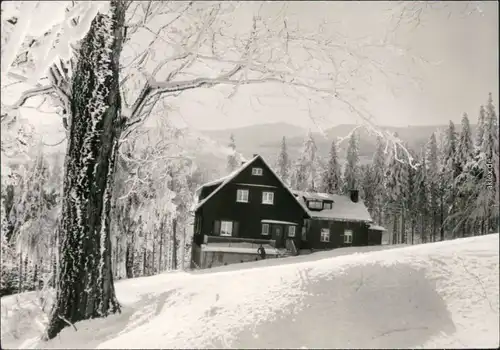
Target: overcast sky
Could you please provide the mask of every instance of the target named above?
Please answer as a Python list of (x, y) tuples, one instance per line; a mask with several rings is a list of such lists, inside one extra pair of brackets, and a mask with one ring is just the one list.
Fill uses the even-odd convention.
[[(420, 80), (420, 89), (406, 81), (379, 83), (372, 91), (366, 93), (363, 107), (375, 116), (378, 124), (395, 126), (445, 124), (450, 120), (459, 123), (463, 113), (468, 112), (474, 124), (480, 105), (486, 103), (488, 92), (492, 92), (497, 107), (499, 74), (498, 67), (498, 2), (471, 2), (466, 11), (464, 2), (446, 2), (446, 7), (428, 10), (422, 14), (420, 25), (404, 26), (395, 33), (398, 44), (409, 49), (415, 55), (426, 59), (433, 63), (416, 66), (409, 61), (396, 64), (408, 64), (403, 69)], [(291, 101), (272, 94), (274, 87), (252, 86), (241, 90), (233, 100), (229, 101), (214, 91), (188, 92), (176, 101), (180, 113), (173, 113), (194, 128), (207, 129), (234, 128), (247, 125), (281, 121), (308, 127), (312, 126), (307, 108)], [(303, 25), (314, 25), (324, 16), (340, 25), (343, 33), (365, 36), (386, 31), (388, 22), (380, 19), (387, 15), (388, 2), (291, 2), (287, 11)], [(349, 111), (333, 108), (328, 111), (318, 111), (313, 116), (323, 127), (356, 122), (354, 115)], [(268, 91), (272, 97), (260, 98), (261, 105), (250, 97), (261, 94)], [(387, 88), (394, 83), (396, 87), (396, 96)]]
[[(459, 123), (464, 112), (468, 112), (472, 123), (476, 122), (480, 105), (487, 102), (488, 92), (492, 92), (495, 105), (498, 109), (499, 80), (498, 61), (498, 2), (470, 2), (467, 10), (467, 2), (437, 2), (438, 8), (425, 10), (420, 17), (421, 23), (402, 26), (396, 31), (390, 31), (396, 43), (409, 50), (413, 56), (424, 58), (432, 63), (415, 64), (410, 57), (404, 56), (394, 61), (389, 56), (380, 58), (388, 67), (404, 73), (401, 79), (376, 80), (371, 89), (357, 94), (365, 100), (354, 100), (356, 106), (372, 114), (379, 125), (392, 125), (396, 126), (445, 124), (450, 120)], [(313, 105), (312, 114), (303, 102), (308, 98), (307, 94), (301, 95), (302, 101), (283, 97), (281, 87), (269, 85), (244, 86), (230, 101), (217, 88), (190, 90), (175, 99), (166, 100), (174, 109), (162, 114), (181, 124), (197, 129), (219, 129), (239, 127), (254, 124), (285, 122), (309, 128), (316, 128), (314, 122), (324, 128), (340, 124), (360, 122), (352, 112), (342, 106)], [(388, 19), (394, 4), (389, 2), (306, 2), (288, 2), (287, 17), (299, 23), (301, 27), (312, 29), (325, 18), (332, 31), (337, 31), (353, 42), (358, 38), (384, 36), (388, 31)], [(49, 143), (55, 143), (64, 136), (60, 118), (55, 115), (45, 115), (26, 110), (23, 114), (33, 114), (32, 121)], [(272, 17), (276, 6), (281, 8), (280, 2), (267, 3), (262, 15)], [(236, 15), (233, 25), (248, 26), (248, 22)], [(259, 7), (261, 3), (256, 2), (251, 5), (243, 4), (240, 10), (245, 14), (251, 6)], [(419, 87), (412, 84), (417, 78), (420, 83)], [(352, 89), (358, 89), (357, 83), (352, 83)], [(151, 118), (149, 123), (154, 124), (155, 120)]]

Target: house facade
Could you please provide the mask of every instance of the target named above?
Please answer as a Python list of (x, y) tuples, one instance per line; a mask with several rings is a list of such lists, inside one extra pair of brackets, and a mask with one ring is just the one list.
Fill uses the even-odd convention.
[(224, 178), (204, 184), (195, 193), (197, 202), (194, 208), (193, 253), (192, 260), (195, 267), (210, 267), (238, 261), (258, 260), (257, 248), (262, 244), (271, 258), (285, 255), (297, 255), (301, 249), (322, 250), (354, 245), (367, 245), (374, 240), (369, 230), (372, 220), (365, 205), (357, 197), (357, 191), (353, 191), (350, 196), (345, 196), (292, 191), (276, 174), (260, 155), (255, 155), (251, 160), (242, 164), (239, 169)]
[[(218, 244), (225, 238), (227, 242), (233, 242), (233, 247), (237, 243), (237, 239), (265, 243), (277, 249), (284, 249), (292, 247), (296, 250), (300, 249), (302, 227), (304, 223), (304, 219), (309, 218), (307, 210), (275, 173), (262, 157), (255, 155), (251, 160), (241, 165), (241, 167), (226, 177), (203, 185), (196, 192), (198, 202), (194, 209), (194, 244), (198, 246), (205, 244), (212, 237), (220, 237)], [(251, 251), (256, 254), (257, 247)]]
[(310, 218), (305, 220), (304, 230), (302, 236), (301, 246), (303, 249), (322, 250), (353, 246), (381, 245), (381, 231), (379, 226), (373, 226), (372, 219), (363, 201), (359, 199), (359, 192), (356, 190), (351, 190), (349, 195), (337, 195), (322, 193), (317, 193), (294, 191), (294, 195), (301, 200), (306, 207)]

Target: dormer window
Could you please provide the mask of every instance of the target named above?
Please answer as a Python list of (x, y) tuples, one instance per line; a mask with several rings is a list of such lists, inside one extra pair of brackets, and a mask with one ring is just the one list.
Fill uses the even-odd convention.
[(263, 170), (264, 169), (255, 167), (253, 168), (252, 169), (252, 175), (261, 176), (263, 175)]
[(309, 208), (312, 209), (323, 209), (323, 202), (321, 201), (309, 201), (308, 204)]

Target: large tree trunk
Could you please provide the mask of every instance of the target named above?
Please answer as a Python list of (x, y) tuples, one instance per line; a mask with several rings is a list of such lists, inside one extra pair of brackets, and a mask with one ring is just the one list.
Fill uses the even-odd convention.
[(47, 338), (52, 339), (65, 327), (81, 320), (102, 317), (121, 309), (115, 295), (111, 264), (110, 214), (111, 204), (112, 183), (117, 144), (120, 128), (119, 59), (122, 47), (125, 4), (121, 1), (111, 1), (109, 14), (98, 14), (92, 23), (89, 31), (82, 41), (78, 54), (78, 63), (73, 76), (71, 103), (71, 123), (65, 170), (60, 245), (60, 267), (56, 298), (47, 330)]

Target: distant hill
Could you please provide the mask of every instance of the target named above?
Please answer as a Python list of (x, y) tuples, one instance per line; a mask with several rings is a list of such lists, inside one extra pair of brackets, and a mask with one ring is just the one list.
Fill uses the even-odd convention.
[[(273, 164), (278, 154), (282, 137), (286, 136), (289, 154), (292, 159), (296, 159), (300, 153), (303, 141), (308, 131), (307, 129), (285, 123), (271, 123), (231, 129), (217, 130), (200, 130), (201, 133), (223, 145), (227, 145), (231, 134), (234, 135), (237, 150), (246, 157), (250, 157), (254, 154), (259, 154)], [(429, 126), (387, 127), (381, 128), (391, 132), (397, 132), (398, 136), (412, 149), (419, 150), (428, 140), (431, 134), (438, 129), (447, 128), (447, 125), (427, 125)], [(332, 140), (346, 136), (357, 125), (343, 124), (324, 130), (324, 136), (319, 133), (312, 133), (322, 157), (327, 157)], [(359, 132), (360, 138), (360, 158), (363, 164), (372, 158), (376, 143), (376, 137), (362, 128)], [(347, 145), (347, 139), (341, 145), (339, 150), (340, 158), (344, 157)], [(461, 129), (460, 124), (456, 124), (457, 132)], [(471, 125), (472, 130), (474, 133), (474, 125)]]

